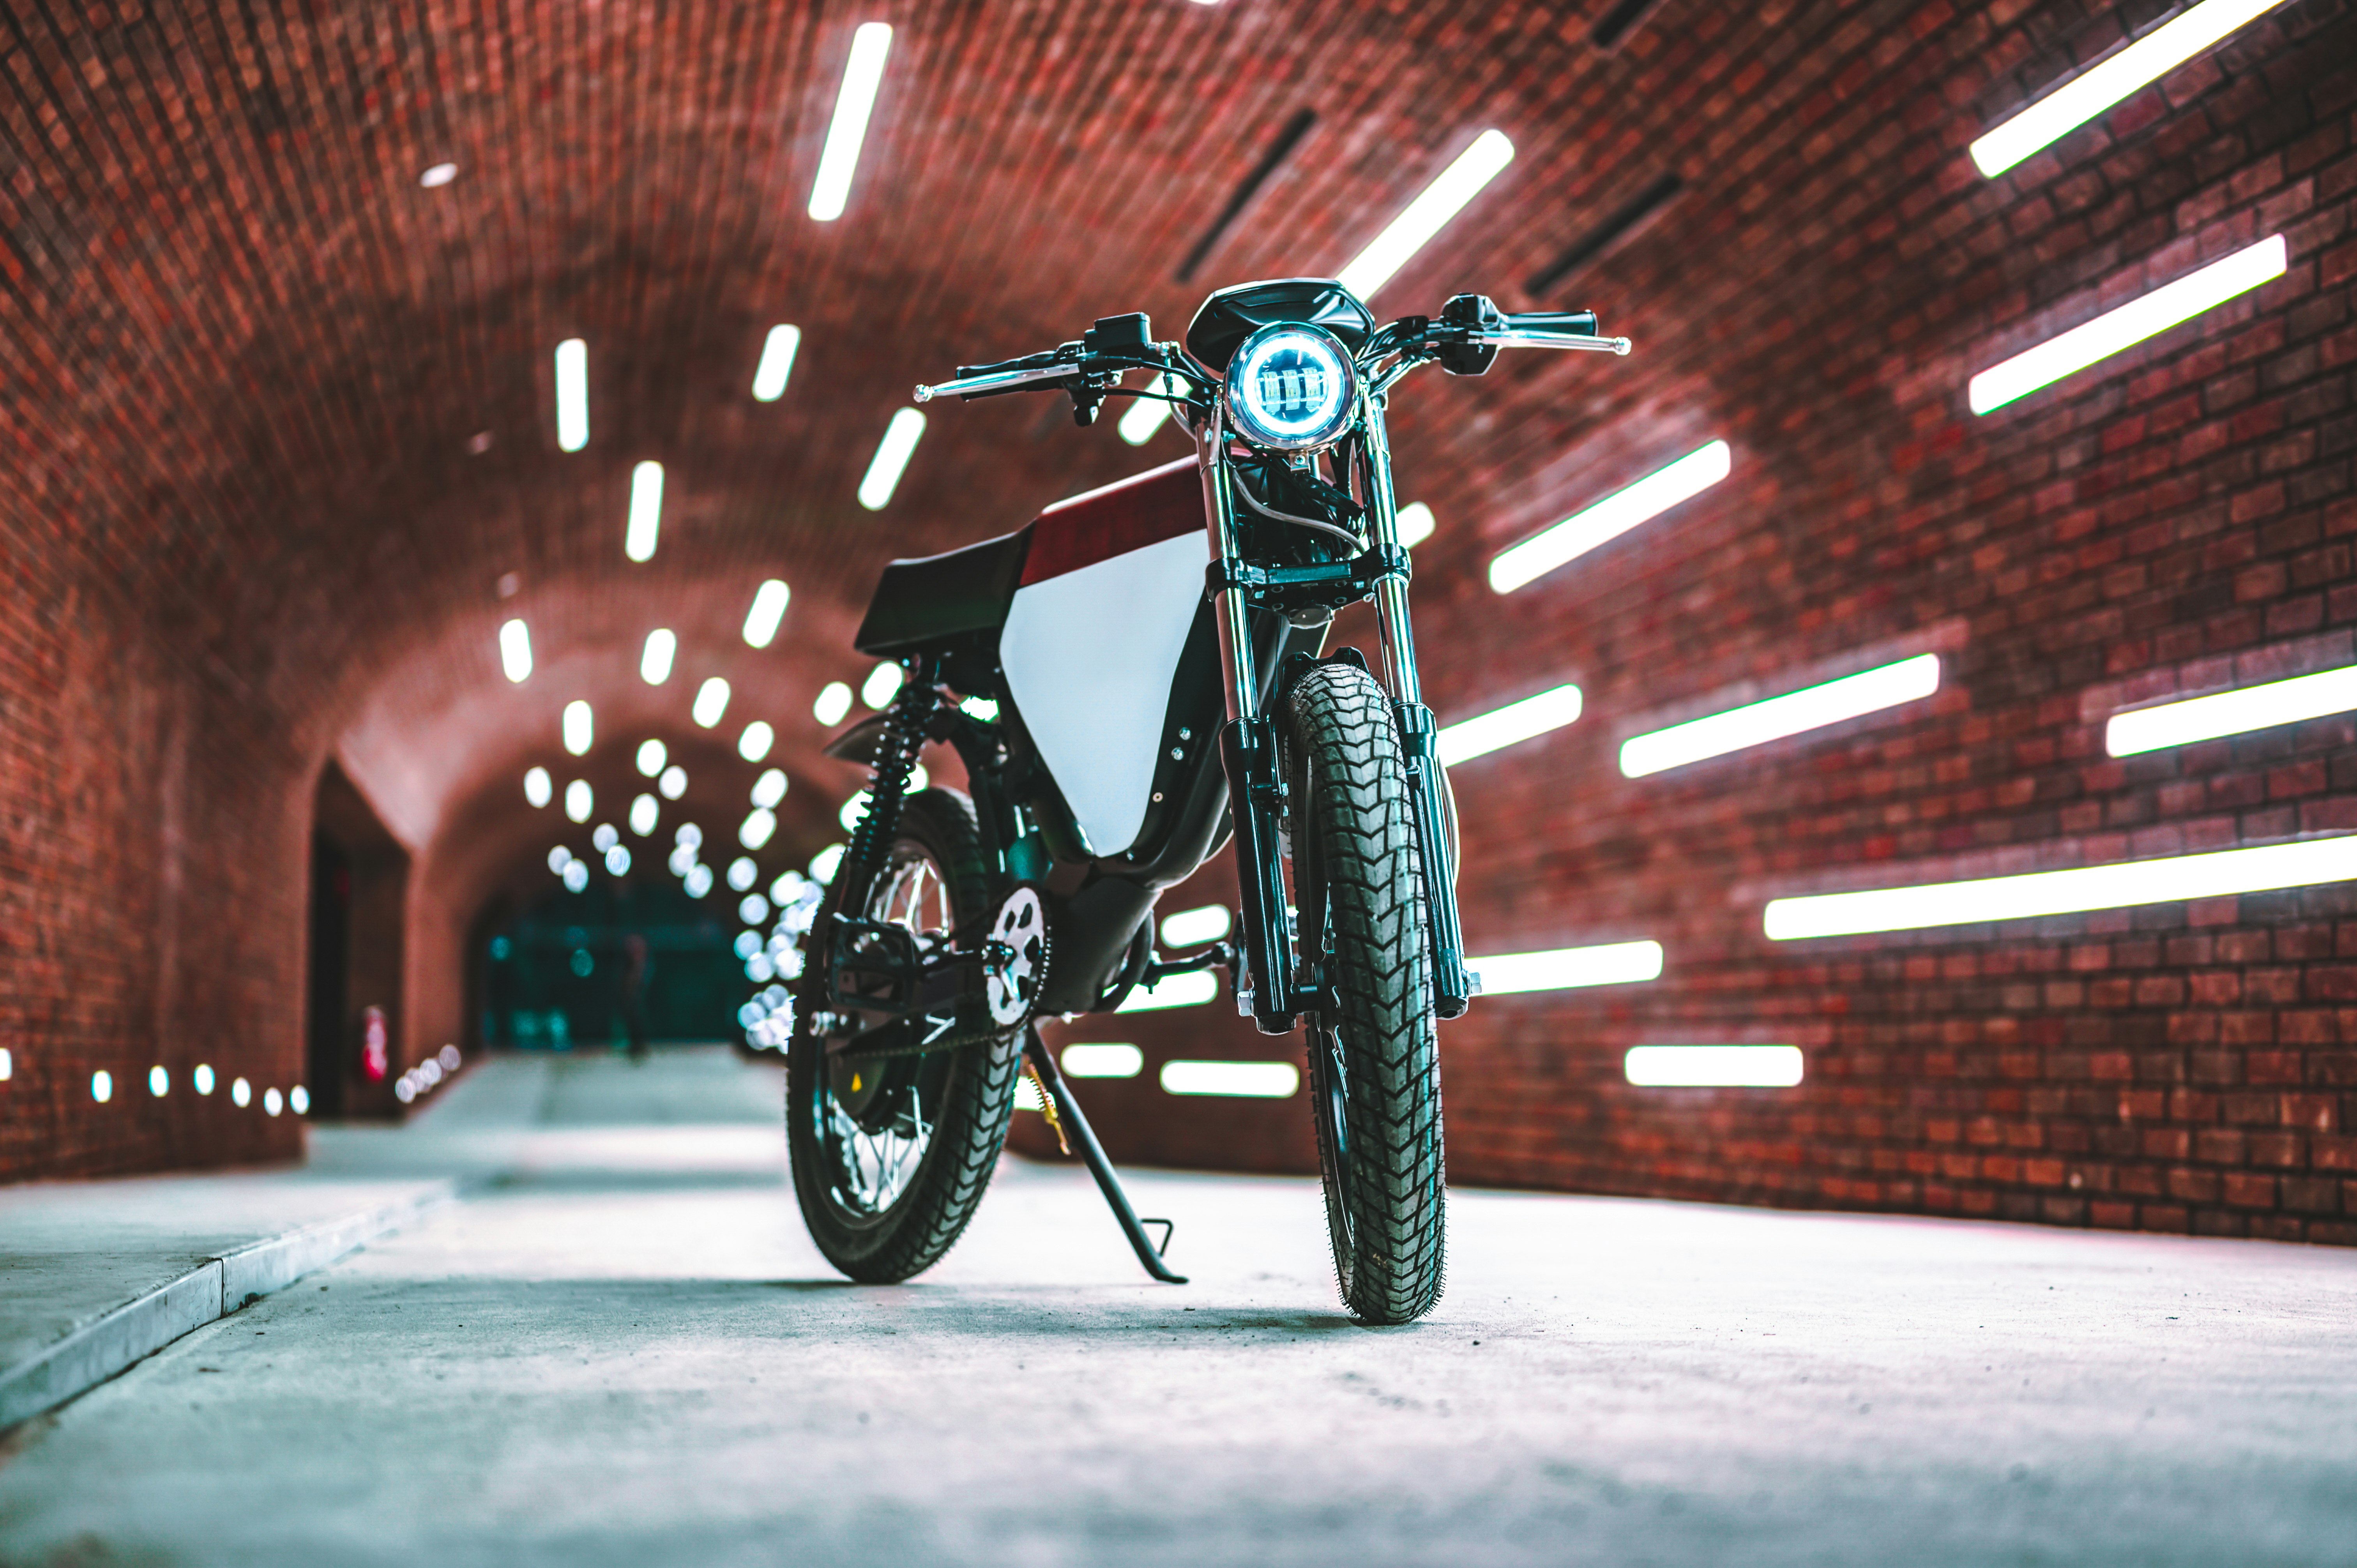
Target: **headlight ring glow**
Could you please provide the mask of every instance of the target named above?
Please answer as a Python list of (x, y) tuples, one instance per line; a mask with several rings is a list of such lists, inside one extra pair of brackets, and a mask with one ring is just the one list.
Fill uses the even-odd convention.
[(1299, 323), (1275, 323), (1258, 329), (1241, 345), (1231, 361), (1226, 379), (1226, 400), (1236, 431), (1254, 445), (1285, 450), (1307, 450), (1329, 445), (1345, 432), (1356, 412), (1357, 384), (1349, 354), (1329, 333)]

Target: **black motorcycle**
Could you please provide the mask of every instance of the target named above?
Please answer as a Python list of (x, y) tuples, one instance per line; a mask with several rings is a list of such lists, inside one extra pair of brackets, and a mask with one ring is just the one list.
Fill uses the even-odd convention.
[[(1131, 1209), (1034, 1021), (1116, 1009), (1134, 989), (1186, 971), (1227, 971), (1241, 1012), (1271, 1036), (1305, 1026), (1308, 1074), (1338, 1281), (1348, 1309), (1368, 1322), (1404, 1323), (1430, 1310), (1443, 1284), (1445, 1190), (1436, 1021), (1461, 1015), (1479, 985), (1464, 965), (1457, 904), (1455, 811), (1418, 684), (1384, 414), (1392, 387), (1419, 364), (1477, 376), (1508, 346), (1629, 351), (1587, 313), (1506, 314), (1477, 294), (1383, 327), (1337, 281), (1292, 278), (1220, 290), (1198, 312), (1182, 344), (1154, 342), (1145, 314), (1109, 317), (1053, 351), (959, 371), (916, 399), (1060, 392), (1086, 426), (1110, 396), (1164, 398), (1196, 440), (1196, 456), (1051, 507), (1014, 534), (886, 567), (855, 646), (906, 671), (897, 697), (828, 748), (874, 768), (864, 811), (806, 927), (789, 1038), (787, 1130), (798, 1201), (820, 1250), (853, 1279), (897, 1283), (939, 1260), (974, 1214), (1005, 1139), (1021, 1069), (1031, 1071), (1060, 1137), (1073, 1136), (1148, 1272), (1177, 1282)], [(1155, 948), (1154, 903), (1232, 838), (1242, 898), (1235, 940), (1168, 957)], [(1371, 597), (1380, 617), (1381, 671), (1354, 649), (1322, 652), (1336, 611)], [(972, 790), (906, 789), (923, 746), (952, 746)]]

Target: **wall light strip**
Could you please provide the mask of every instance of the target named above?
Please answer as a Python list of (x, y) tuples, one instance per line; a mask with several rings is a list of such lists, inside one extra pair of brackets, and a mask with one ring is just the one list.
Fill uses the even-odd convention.
[(585, 700), (576, 699), (565, 704), (561, 716), (561, 731), (565, 749), (573, 755), (584, 755), (592, 747), (594, 732), (594, 716), (590, 703)]
[(558, 445), (565, 452), (581, 451), (587, 444), (589, 434), (586, 351), (586, 340), (575, 337), (561, 343), (554, 353)]
[(533, 658), (528, 626), (522, 618), (511, 618), (501, 626), (499, 639), (503, 671), (511, 683), (521, 683), (529, 678), (533, 669)]
[(700, 686), (692, 704), (691, 716), (700, 727), (709, 728), (716, 725), (726, 710), (731, 693), (729, 683), (723, 678), (715, 676), (706, 679)]
[(790, 586), (780, 579), (768, 579), (759, 586), (742, 629), (743, 640), (755, 649), (766, 648), (774, 639), (791, 599)]
[(1664, 950), (1656, 940), (1636, 941), (1481, 957), (1467, 957), (1466, 965), (1480, 975), (1484, 996), (1651, 981), (1661, 976)]
[(1820, 728), (1932, 694), (1940, 684), (1940, 661), (1937, 654), (1925, 654), (1631, 738), (1620, 748), (1620, 767), (1625, 777), (1642, 777)]
[(2278, 233), (2105, 313), (1970, 378), (1967, 403), (1975, 414), (1988, 413), (2284, 274), (2287, 263), (2287, 241)]
[(2319, 885), (2357, 879), (2357, 834), (2264, 846), (2047, 872), (1903, 887), (1781, 898), (1767, 903), (1762, 925), (1768, 938), (1781, 940), (2005, 920)]
[(1122, 1079), (1135, 1077), (1143, 1070), (1143, 1054), (1135, 1045), (1124, 1043), (1077, 1043), (1064, 1047), (1060, 1059), (1063, 1072), (1071, 1078)]
[(1803, 1081), (1804, 1064), (1802, 1049), (1791, 1045), (1668, 1045), (1631, 1047), (1624, 1057), (1624, 1074), (1630, 1084), (1649, 1087), (1744, 1087), (1791, 1088)]
[(1396, 537), (1401, 547), (1411, 549), (1431, 536), (1437, 527), (1434, 513), (1426, 503), (1418, 501), (1398, 509), (1394, 521)]
[(1133, 1013), (1208, 1004), (1218, 996), (1219, 984), (1216, 976), (1207, 972), (1193, 972), (1167, 976), (1153, 987), (1139, 986), (1134, 990), (1116, 1010), (1120, 1013)]
[(1582, 714), (1582, 693), (1577, 685), (1566, 683), (1485, 714), (1441, 728), (1437, 738), (1438, 757), (1444, 766), (1451, 766), (1574, 723)]
[(808, 209), (812, 219), (825, 222), (840, 217), (844, 210), (890, 47), (892, 29), (888, 24), (870, 22), (856, 29), (833, 119), (823, 147)]
[(2357, 708), (2357, 666), (2338, 669), (2112, 715), (2106, 725), (2105, 746), (2111, 757), (2127, 756), (2315, 718)]
[(1492, 589), (1501, 594), (1512, 592), (1620, 535), (1728, 477), (1731, 470), (1731, 449), (1724, 440), (1716, 440), (1500, 553), (1491, 564), (1489, 575)]
[(766, 338), (751, 388), (751, 394), (758, 401), (766, 403), (777, 401), (786, 389), (801, 336), (799, 328), (789, 323), (771, 327)]
[(1173, 1095), (1253, 1098), (1287, 1098), (1298, 1092), (1300, 1071), (1293, 1063), (1279, 1061), (1174, 1060), (1164, 1063), (1158, 1078), (1163, 1091)]
[(878, 510), (888, 504), (925, 427), (925, 415), (912, 407), (902, 407), (894, 413), (857, 491), (857, 501), (868, 510)]
[(1226, 906), (1213, 904), (1175, 912), (1161, 920), (1160, 940), (1165, 948), (1176, 950), (1203, 946), (1227, 937), (1232, 928), (1232, 914)]
[(2204, 0), (2155, 31), (2105, 59), (2046, 96), (2031, 103), (1969, 145), (1971, 156), (1986, 177), (2002, 173), (2277, 5), (2286, 0)]
[(1368, 300), (1512, 161), (1515, 151), (1510, 139), (1497, 130), (1485, 130), (1365, 248), (1339, 272), (1338, 280), (1362, 301)]

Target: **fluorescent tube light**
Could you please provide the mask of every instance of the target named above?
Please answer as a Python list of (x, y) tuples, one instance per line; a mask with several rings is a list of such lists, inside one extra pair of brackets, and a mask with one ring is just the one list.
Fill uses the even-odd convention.
[(1261, 1061), (1174, 1060), (1164, 1063), (1158, 1079), (1164, 1091), (1172, 1095), (1252, 1098), (1288, 1098), (1298, 1091), (1299, 1069), (1290, 1062)]
[(500, 645), (503, 670), (507, 679), (515, 683), (523, 682), (532, 673), (533, 660), (528, 626), (522, 618), (511, 618), (502, 625), (500, 634)]
[(589, 431), (585, 340), (577, 338), (563, 341), (554, 351), (554, 366), (558, 444), (563, 451), (576, 452), (587, 445)]
[(770, 579), (762, 583), (757, 591), (743, 628), (743, 639), (748, 645), (757, 649), (766, 648), (774, 639), (790, 600), (790, 589), (783, 580)]
[(2338, 669), (2112, 715), (2106, 725), (2105, 746), (2111, 757), (2127, 756), (2315, 718), (2357, 708), (2357, 666)]
[[(1130, 446), (1142, 446), (1157, 433), (1170, 416), (1173, 405), (1153, 398), (1141, 398), (1133, 401), (1116, 425), (1117, 434)], [(1167, 373), (1156, 376), (1147, 385), (1146, 391), (1177, 395), (1185, 383)]]
[(925, 427), (925, 415), (910, 406), (896, 410), (857, 491), (857, 501), (868, 510), (878, 510), (888, 504)]
[(767, 757), (774, 743), (774, 732), (772, 726), (765, 721), (757, 720), (748, 725), (741, 734), (737, 747), (741, 757), (749, 762), (759, 762)]
[(725, 712), (730, 694), (730, 686), (725, 679), (716, 676), (707, 679), (700, 687), (692, 705), (691, 716), (699, 726), (708, 728), (716, 726)]
[(592, 788), (586, 780), (576, 779), (567, 784), (565, 799), (565, 807), (567, 817), (576, 823), (586, 822), (594, 811), (594, 795)]
[(862, 687), (862, 699), (870, 709), (879, 710), (891, 701), (905, 681), (905, 671), (896, 663), (882, 661), (873, 669)]
[(575, 756), (585, 755), (591, 747), (594, 731), (592, 706), (585, 700), (576, 700), (567, 703), (562, 714), (562, 733), (565, 747)]
[[(650, 685), (661, 685), (666, 682), (673, 667), (676, 648), (676, 636), (668, 629), (659, 628), (648, 634), (643, 649), (640, 673), (643, 681)], [(660, 764), (654, 771), (660, 771)]]
[(776, 829), (776, 819), (774, 813), (767, 808), (755, 808), (743, 821), (738, 831), (739, 843), (747, 849), (758, 851), (765, 845)]
[(651, 738), (642, 742), (636, 753), (635, 765), (641, 775), (648, 778), (655, 778), (663, 771), (668, 757), (667, 746), (661, 739)]
[(1397, 510), (1394, 521), (1396, 537), (1402, 548), (1411, 548), (1427, 539), (1436, 530), (1436, 521), (1432, 510), (1426, 503), (1417, 502)]
[(661, 805), (652, 794), (643, 792), (634, 797), (630, 809), (627, 821), (631, 831), (639, 836), (645, 837), (651, 833), (659, 823)]
[(766, 403), (777, 401), (786, 389), (801, 336), (798, 326), (782, 324), (772, 327), (767, 336), (751, 388), (752, 396), (758, 401)]
[(2204, 0), (2151, 33), (2106, 58), (2045, 97), (2031, 103), (1971, 144), (1969, 153), (1983, 174), (1993, 178), (2280, 4), (2285, 0)]
[(420, 173), (419, 181), (421, 187), (426, 188), (437, 188), (452, 182), (458, 173), (457, 165), (450, 162), (443, 162), (428, 166)]
[(1577, 685), (1564, 684), (1482, 714), (1441, 728), (1437, 738), (1438, 756), (1444, 766), (1451, 766), (1571, 724), (1580, 716), (1583, 698)]
[(892, 29), (887, 23), (865, 23), (856, 30), (830, 128), (823, 147), (808, 209), (813, 220), (830, 222), (843, 214), (891, 42)]
[(1231, 911), (1222, 905), (1211, 905), (1172, 913), (1162, 921), (1160, 930), (1161, 943), (1172, 949), (1197, 947), (1220, 940), (1229, 933), (1232, 926)]
[(1615, 538), (1727, 478), (1731, 470), (1731, 449), (1724, 440), (1716, 440), (1500, 553), (1491, 563), (1488, 573), (1493, 591), (1509, 593)]
[(1636, 1047), (1626, 1051), (1623, 1072), (1630, 1084), (1649, 1087), (1795, 1087), (1803, 1079), (1803, 1056), (1799, 1047), (1787, 1045), (1671, 1045)]
[(2105, 313), (1970, 378), (1967, 403), (1976, 415), (1991, 413), (2285, 274), (2288, 253), (2283, 236), (2278, 233)]
[(1510, 139), (1492, 128), (1484, 131), (1358, 255), (1341, 269), (1337, 279), (1362, 301), (1368, 300), (1512, 161), (1515, 152)]
[(2357, 878), (2357, 834), (2265, 846), (1955, 882), (1774, 899), (1767, 904), (1762, 923), (1768, 938), (1781, 940), (2015, 919), (2334, 883)]
[(656, 550), (660, 522), (663, 479), (663, 468), (659, 462), (642, 461), (634, 466), (625, 542), (625, 555), (632, 562), (642, 563), (651, 558)]
[(1122, 1013), (1139, 1012), (1203, 1004), (1213, 1001), (1218, 993), (1218, 982), (1215, 975), (1208, 972), (1191, 972), (1167, 976), (1153, 987), (1140, 986), (1135, 988), (1115, 1011)]
[(1465, 959), (1466, 966), (1480, 974), (1482, 994), (1489, 995), (1652, 981), (1662, 973), (1663, 950), (1660, 943), (1651, 940), (1635, 941)]
[(1135, 1045), (1118, 1043), (1081, 1043), (1066, 1046), (1060, 1056), (1061, 1071), (1071, 1078), (1124, 1079), (1138, 1076), (1142, 1069), (1144, 1055)]
[(674, 764), (664, 768), (657, 779), (657, 790), (666, 799), (675, 800), (681, 798), (687, 785), (687, 777), (683, 768), (678, 765)]
[(784, 797), (788, 789), (788, 778), (782, 769), (772, 768), (763, 771), (757, 779), (750, 793), (751, 804), (762, 807), (775, 807)]
[(832, 725), (840, 722), (848, 713), (854, 700), (853, 690), (847, 683), (838, 681), (829, 682), (822, 689), (813, 703), (813, 715), (821, 725)]
[(527, 770), (524, 779), (524, 791), (529, 804), (536, 809), (546, 807), (554, 798), (554, 789), (551, 776), (545, 768), (536, 766)]
[(1626, 778), (1641, 777), (1806, 732), (1932, 694), (1940, 685), (1940, 661), (1937, 654), (1925, 654), (1631, 738), (1620, 748), (1620, 767)]

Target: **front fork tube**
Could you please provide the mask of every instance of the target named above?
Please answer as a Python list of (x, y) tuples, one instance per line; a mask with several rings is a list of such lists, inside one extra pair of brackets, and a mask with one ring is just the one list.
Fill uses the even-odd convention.
[(1284, 791), (1274, 723), (1264, 717), (1227, 722), (1221, 733), (1221, 757), (1230, 784), (1243, 954), (1250, 979), (1251, 1017), (1264, 1034), (1285, 1035), (1294, 1029), (1301, 1005), (1312, 1000), (1294, 995), (1294, 964), (1277, 830)]
[[(1375, 585), (1376, 608), (1395, 714), (1405, 750), (1411, 806), (1417, 832), (1431, 940), (1436, 1010), (1439, 1018), (1455, 1019), (1468, 1009), (1472, 984), (1465, 966), (1442, 766), (1437, 753), (1437, 720), (1422, 701), (1405, 582), (1394, 575)], [(1396, 548), (1395, 497), (1393, 484), (1383, 397), (1379, 393), (1368, 397), (1365, 426), (1371, 533), (1379, 548)]]

